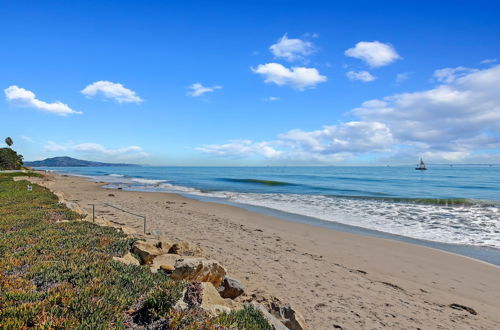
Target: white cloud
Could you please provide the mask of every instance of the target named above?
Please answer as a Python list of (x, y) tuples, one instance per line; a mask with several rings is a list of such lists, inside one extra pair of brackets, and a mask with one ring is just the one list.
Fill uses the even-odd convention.
[(130, 146), (113, 149), (105, 147), (99, 144), (90, 142), (77, 144), (71, 143), (64, 144), (59, 144), (50, 140), (44, 147), (44, 150), (50, 152), (59, 152), (63, 151), (68, 152), (73, 152), (87, 155), (100, 156), (109, 156), (119, 158), (139, 158), (148, 156), (148, 154), (142, 151), (142, 148), (138, 146)]
[(495, 58), (491, 58), (489, 59), (485, 59), (480, 62), (482, 64), (489, 64), (496, 63), (497, 61), (497, 59)]
[(195, 97), (197, 97), (209, 92), (213, 92), (218, 89), (222, 89), (224, 87), (220, 86), (216, 86), (208, 87), (202, 85), (201, 83), (197, 82), (187, 88), (191, 90), (187, 93), (187, 95)]
[(140, 103), (143, 101), (140, 97), (136, 95), (136, 92), (125, 87), (121, 84), (108, 81), (97, 81), (85, 87), (81, 92), (83, 94), (88, 97), (92, 97), (98, 95), (102, 95), (104, 98), (113, 100), (119, 103)]
[(276, 101), (280, 100), (280, 98), (278, 97), (270, 96), (264, 99), (266, 101), (271, 101), (269, 102)]
[(40, 110), (58, 115), (64, 116), (70, 114), (81, 114), (82, 112), (77, 111), (73, 110), (67, 105), (61, 102), (57, 101), (52, 103), (48, 103), (40, 100), (36, 98), (36, 95), (32, 92), (23, 88), (21, 88), (15, 85), (13, 85), (3, 90), (4, 91), (7, 101), (14, 105), (22, 107), (30, 107), (35, 108)]
[(282, 58), (289, 61), (303, 60), (305, 56), (307, 56), (315, 52), (315, 48), (312, 42), (306, 41), (299, 39), (289, 39), (286, 33), (279, 39), (277, 43), (271, 45), (269, 49), (276, 58)]
[(249, 140), (237, 140), (233, 141), (228, 142), (230, 143), (219, 145), (207, 145), (196, 149), (205, 153), (213, 154), (218, 156), (241, 157), (245, 157), (254, 155), (258, 155), (263, 156), (267, 158), (274, 158), (280, 155), (282, 153), (272, 147), (269, 142), (264, 142), (256, 143)]
[(396, 60), (401, 58), (392, 45), (375, 41), (371, 42), (361, 41), (356, 44), (355, 47), (346, 50), (345, 53), (346, 56), (357, 58), (362, 60), (372, 67), (378, 67), (385, 66), (390, 64)]
[(465, 76), (471, 73), (479, 71), (480, 70), (463, 67), (459, 66), (461, 67), (451, 68), (445, 68), (437, 70), (435, 70), (433, 76), (437, 81), (446, 83), (450, 83), (461, 77)]
[(217, 156), (242, 157), (261, 156), (272, 159), (332, 161), (342, 160), (350, 157), (354, 154), (368, 150), (383, 152), (388, 151), (394, 142), (391, 133), (384, 124), (373, 122), (353, 122), (336, 125), (326, 126), (322, 130), (306, 131), (296, 129), (280, 135), (277, 139), (272, 141), (254, 142), (250, 140), (239, 140), (221, 145), (208, 145), (197, 149), (203, 152)]
[[(222, 156), (247, 157), (258, 155), (266, 158), (282, 160), (322, 161), (329, 162), (343, 160), (363, 155), (368, 155), (401, 161), (423, 156), (430, 161), (462, 161), (474, 159), (487, 162), (493, 160), (500, 149), (500, 64), (484, 70), (464, 70), (460, 67), (448, 69), (438, 74), (443, 84), (424, 91), (397, 94), (378, 99), (369, 100), (349, 112), (349, 116), (356, 116), (356, 120), (323, 127), (318, 130), (307, 131), (296, 129), (280, 135), (272, 141), (257, 141), (233, 142), (223, 145), (211, 145), (198, 149), (206, 153)], [(271, 152), (267, 153), (262, 151), (262, 147), (270, 148)]]
[(33, 139), (31, 137), (27, 136), (23, 136), (25, 135), (21, 136), (20, 136), (22, 140), (23, 140), (27, 142), (33, 142)]
[(261, 75), (265, 77), (265, 83), (273, 83), (280, 86), (289, 85), (301, 91), (309, 88), (313, 88), (318, 84), (327, 81), (327, 77), (320, 74), (318, 70), (314, 68), (298, 67), (293, 67), (289, 69), (278, 63), (259, 64), (257, 68), (252, 68), (253, 72)]
[(348, 71), (346, 74), (347, 77), (351, 80), (357, 80), (365, 82), (370, 82), (375, 80), (377, 78), (371, 74), (367, 71)]
[[(422, 152), (441, 152), (464, 155), (479, 150), (488, 150), (500, 148), (500, 95), (498, 87), (500, 83), (500, 65), (484, 70), (468, 70), (465, 74), (463, 68), (446, 69), (446, 73), (439, 75), (445, 83), (432, 89), (419, 92), (397, 94), (377, 100), (373, 100), (363, 103), (361, 107), (354, 109), (351, 113), (366, 121), (380, 121), (387, 125), (397, 140), (404, 144)], [(460, 75), (456, 76), (458, 71)]]

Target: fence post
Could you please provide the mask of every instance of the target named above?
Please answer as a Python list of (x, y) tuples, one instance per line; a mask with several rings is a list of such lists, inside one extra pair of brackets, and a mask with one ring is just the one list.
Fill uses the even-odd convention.
[(142, 217), (144, 218), (144, 234), (146, 234), (146, 216)]
[(95, 224), (95, 204), (92, 204), (92, 215), (93, 221)]

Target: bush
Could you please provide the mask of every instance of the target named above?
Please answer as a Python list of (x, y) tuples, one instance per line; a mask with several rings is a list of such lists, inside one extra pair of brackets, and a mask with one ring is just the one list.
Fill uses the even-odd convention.
[(18, 155), (15, 151), (10, 148), (0, 148), (0, 170), (20, 170), (23, 164), (23, 157), (22, 155)]

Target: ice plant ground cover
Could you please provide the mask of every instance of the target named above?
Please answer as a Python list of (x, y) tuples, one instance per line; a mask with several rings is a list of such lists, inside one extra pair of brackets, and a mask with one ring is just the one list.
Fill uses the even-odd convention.
[(14, 176), (40, 175), (35, 173), (9, 173), (0, 175), (0, 326), (7, 329), (34, 328), (124, 328), (128, 326), (153, 325), (170, 329), (271, 329), (261, 314), (249, 308), (212, 318), (200, 310), (174, 311), (171, 306), (180, 298), (187, 283), (173, 281), (164, 273), (151, 273), (146, 267), (122, 264), (113, 260), (112, 256), (121, 256), (130, 249), (135, 240), (113, 228), (100, 226), (79, 220), (81, 216), (60, 203), (55, 195), (45, 188), (35, 184), (31, 192), (27, 190), (27, 181), (12, 181)]

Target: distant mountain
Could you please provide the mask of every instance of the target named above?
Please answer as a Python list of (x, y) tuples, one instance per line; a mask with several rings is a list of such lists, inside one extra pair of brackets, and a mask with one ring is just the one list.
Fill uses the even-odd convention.
[(24, 162), (24, 166), (39, 167), (95, 167), (118, 166), (139, 166), (134, 164), (112, 163), (108, 163), (89, 161), (76, 159), (69, 157), (55, 157), (51, 158), (48, 158), (44, 160), (38, 161)]

